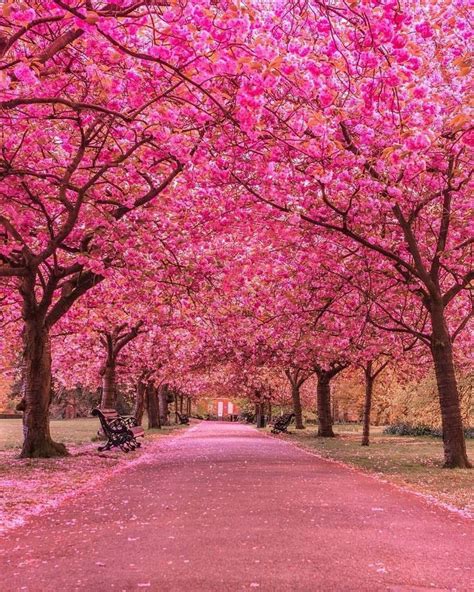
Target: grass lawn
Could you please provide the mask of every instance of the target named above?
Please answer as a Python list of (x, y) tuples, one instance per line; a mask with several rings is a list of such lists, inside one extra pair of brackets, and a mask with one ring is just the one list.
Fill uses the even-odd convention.
[[(429, 437), (407, 437), (384, 435), (380, 426), (372, 429), (371, 446), (365, 447), (360, 446), (361, 426), (356, 424), (335, 425), (336, 438), (317, 438), (314, 425), (302, 431), (291, 428), (292, 435), (280, 436), (307, 448), (314, 450), (322, 456), (340, 461), (378, 475), (390, 481), (425, 494), (431, 495), (443, 502), (465, 510), (474, 516), (474, 470), (442, 469), (443, 452), (441, 439)], [(467, 443), (469, 457), (474, 463), (474, 440), (468, 438)]]
[[(96, 434), (99, 427), (99, 422), (97, 418), (92, 417), (90, 418), (82, 418), (70, 420), (52, 420), (50, 424), (52, 437), (56, 441), (68, 444), (79, 444), (91, 442)], [(22, 423), (21, 419), (0, 419), (0, 450), (5, 450), (19, 448), (22, 442)], [(156, 437), (167, 434), (182, 427), (174, 424), (170, 426), (165, 426), (160, 430), (156, 429), (146, 430), (146, 435)], [(142, 425), (146, 425), (146, 417)]]

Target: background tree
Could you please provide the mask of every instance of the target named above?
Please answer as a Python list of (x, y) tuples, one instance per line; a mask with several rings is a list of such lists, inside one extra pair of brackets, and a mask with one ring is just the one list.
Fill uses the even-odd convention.
[(134, 326), (128, 327), (124, 324), (115, 326), (112, 330), (100, 330), (100, 342), (106, 352), (105, 360), (101, 368), (100, 373), (102, 380), (102, 390), (101, 407), (105, 409), (114, 409), (116, 404), (116, 370), (120, 353), (125, 346), (140, 335), (140, 330), (143, 325), (143, 321), (138, 321)]

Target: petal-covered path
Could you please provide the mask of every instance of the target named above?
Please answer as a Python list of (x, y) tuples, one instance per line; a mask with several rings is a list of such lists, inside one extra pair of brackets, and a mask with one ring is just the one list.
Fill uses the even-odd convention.
[(68, 501), (55, 510), (38, 517), (1, 539), (0, 582), (1, 592), (26, 590), (32, 592), (134, 590), (190, 592), (257, 590), (266, 591), (363, 591), (474, 590), (474, 523), (360, 473), (320, 459), (282, 441), (259, 434), (254, 428), (237, 424), (204, 422), (160, 446), (156, 458), (113, 476), (94, 493), (88, 493)]

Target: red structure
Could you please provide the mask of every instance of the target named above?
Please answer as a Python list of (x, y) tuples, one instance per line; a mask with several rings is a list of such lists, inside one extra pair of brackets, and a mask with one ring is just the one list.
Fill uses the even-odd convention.
[(204, 416), (208, 415), (215, 419), (228, 420), (232, 417), (240, 414), (240, 410), (237, 404), (229, 398), (212, 398), (204, 399), (198, 403), (198, 412)]

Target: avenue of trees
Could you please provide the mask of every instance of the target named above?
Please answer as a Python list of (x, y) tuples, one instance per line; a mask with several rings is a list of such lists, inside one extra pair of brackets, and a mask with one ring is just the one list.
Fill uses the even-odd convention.
[(139, 1), (27, 0), (21, 4), (5, 3), (0, 19), (0, 365), (19, 368), (24, 430), (23, 458), (67, 455), (66, 447), (50, 438), (49, 419), (53, 377), (66, 386), (102, 387), (102, 407), (116, 405), (118, 375), (135, 392), (135, 412), (141, 420), (145, 405), (157, 422), (176, 392), (195, 398), (216, 388), (260, 404), (277, 400), (280, 392), (290, 393), (298, 429), (303, 427), (301, 392), (311, 384), (320, 437), (332, 437), (331, 387), (343, 375), (364, 379), (363, 445), (368, 445), (373, 389), (387, 371), (416, 381), (435, 376), (446, 467), (468, 468), (458, 377), (469, 372), (473, 301), (472, 148), (474, 138), (468, 106), (470, 76), (468, 2), (363, 0), (359, 2), (188, 0)]

